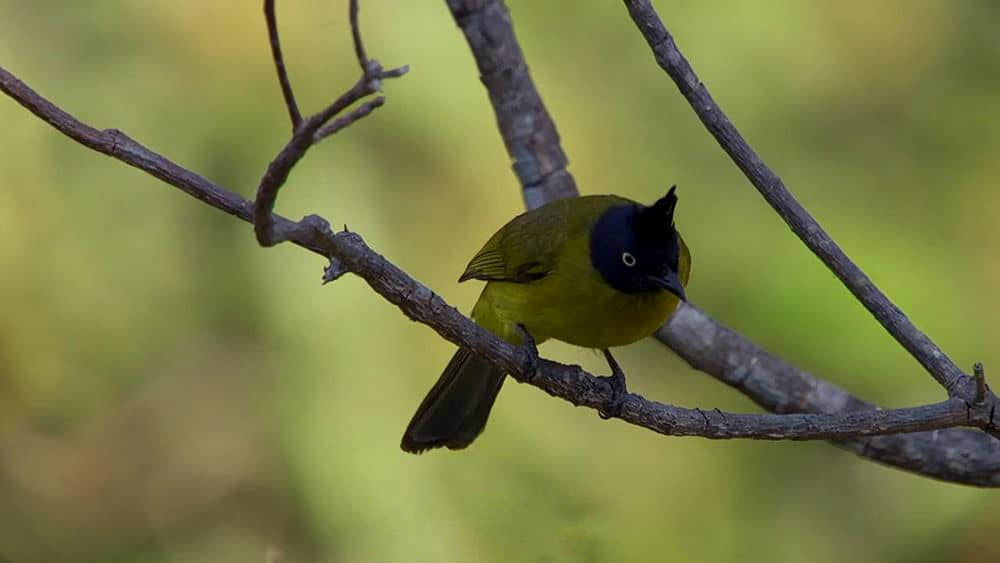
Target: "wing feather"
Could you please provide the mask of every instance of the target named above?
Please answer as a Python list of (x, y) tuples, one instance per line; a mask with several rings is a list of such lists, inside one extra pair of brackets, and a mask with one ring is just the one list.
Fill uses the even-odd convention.
[(571, 237), (583, 235), (589, 236), (589, 231), (599, 215), (610, 206), (629, 202), (615, 196), (588, 196), (558, 200), (517, 216), (495, 233), (472, 259), (459, 280), (477, 279), (487, 281), (506, 281), (516, 283), (529, 283), (544, 278), (556, 268), (559, 256), (567, 240)]

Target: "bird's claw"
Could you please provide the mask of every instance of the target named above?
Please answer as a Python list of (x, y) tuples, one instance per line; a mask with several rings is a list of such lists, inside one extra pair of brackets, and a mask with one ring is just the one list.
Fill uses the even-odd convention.
[(609, 350), (605, 349), (602, 351), (612, 371), (611, 376), (604, 376), (599, 378), (609, 383), (612, 390), (612, 397), (607, 410), (598, 410), (599, 417), (605, 420), (619, 416), (628, 394), (624, 372)]
[(521, 332), (523, 337), (523, 341), (521, 347), (524, 351), (526, 356), (525, 367), (525, 381), (530, 382), (534, 380), (538, 375), (539, 369), (539, 356), (536, 343), (533, 337), (522, 323), (517, 325)]

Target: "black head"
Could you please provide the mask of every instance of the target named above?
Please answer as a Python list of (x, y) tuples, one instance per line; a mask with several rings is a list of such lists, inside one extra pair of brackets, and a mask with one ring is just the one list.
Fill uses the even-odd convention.
[(667, 290), (685, 300), (685, 295), (678, 273), (680, 245), (673, 219), (677, 198), (674, 185), (664, 197), (648, 207), (636, 204), (628, 204), (612, 207), (602, 214), (592, 229), (590, 237), (590, 250), (591, 262), (609, 285), (622, 292), (631, 294)]

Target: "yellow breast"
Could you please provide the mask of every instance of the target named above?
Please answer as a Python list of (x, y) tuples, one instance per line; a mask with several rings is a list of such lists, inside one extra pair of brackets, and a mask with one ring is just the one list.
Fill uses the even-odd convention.
[[(669, 318), (679, 303), (679, 298), (668, 292), (627, 294), (610, 287), (587, 260), (563, 262), (545, 278), (532, 283), (488, 282), (473, 311), (473, 318), (480, 324), (512, 343), (521, 344), (521, 335), (517, 325), (523, 324), (538, 343), (551, 338), (582, 347), (605, 348), (627, 345), (650, 335)], [(587, 249), (583, 247), (575, 251), (567, 249), (573, 256), (588, 257)], [(582, 240), (569, 243), (583, 246), (587, 241)]]

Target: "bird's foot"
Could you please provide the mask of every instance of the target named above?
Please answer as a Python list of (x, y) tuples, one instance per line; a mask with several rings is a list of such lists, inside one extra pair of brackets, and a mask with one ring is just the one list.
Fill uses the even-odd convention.
[(526, 327), (522, 324), (517, 325), (521, 332), (523, 337), (523, 341), (521, 347), (527, 357), (525, 364), (525, 381), (530, 382), (536, 378), (539, 372), (539, 356), (535, 340)]
[(619, 416), (628, 393), (624, 373), (620, 366), (608, 349), (603, 349), (602, 351), (612, 371), (612, 375), (600, 377), (600, 379), (607, 381), (611, 387), (612, 391), (612, 398), (608, 410), (598, 410), (599, 416), (604, 420)]

